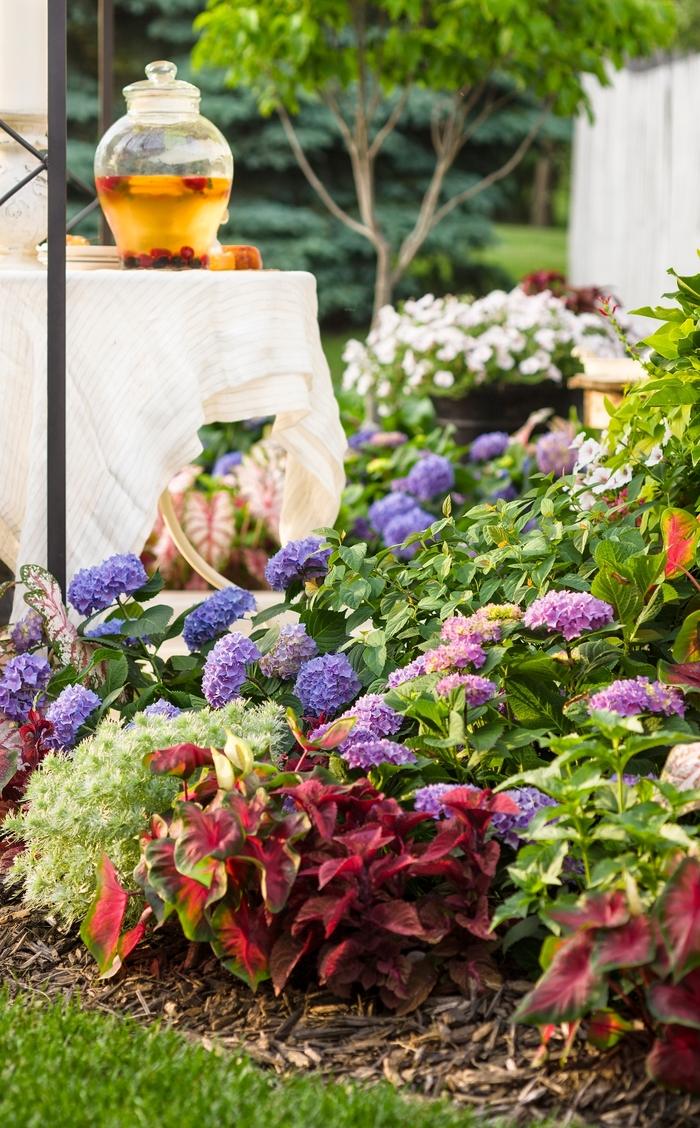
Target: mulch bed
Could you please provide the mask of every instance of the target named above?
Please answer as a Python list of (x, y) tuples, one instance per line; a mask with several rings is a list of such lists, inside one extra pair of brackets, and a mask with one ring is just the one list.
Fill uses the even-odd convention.
[(700, 1123), (700, 1099), (660, 1091), (644, 1077), (644, 1045), (631, 1040), (605, 1055), (580, 1049), (564, 1066), (556, 1061), (536, 1070), (531, 1063), (540, 1041), (536, 1030), (511, 1024), (510, 1018), (527, 983), (514, 981), (498, 991), (485, 991), (472, 997), (436, 995), (409, 1017), (397, 1019), (367, 999), (345, 1004), (321, 991), (289, 991), (278, 999), (264, 987), (255, 996), (223, 969), (204, 946), (188, 946), (177, 933), (161, 933), (158, 944), (134, 952), (127, 966), (114, 979), (101, 982), (75, 931), (63, 932), (5, 897), (0, 909), (0, 981), (11, 994), (29, 990), (46, 998), (79, 996), (83, 1006), (149, 1023), (158, 1020), (210, 1048), (215, 1044), (234, 1051), (243, 1048), (252, 1059), (281, 1075), (301, 1071), (366, 1084), (383, 1079), (426, 1097), (447, 1097), (496, 1121), (501, 1117), (521, 1126), (549, 1118), (559, 1128), (582, 1125), (615, 1128), (696, 1128)]

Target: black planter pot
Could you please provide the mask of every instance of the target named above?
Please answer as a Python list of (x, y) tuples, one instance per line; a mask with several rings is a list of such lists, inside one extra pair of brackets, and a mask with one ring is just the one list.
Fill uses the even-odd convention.
[(461, 445), (469, 444), (482, 433), (492, 431), (514, 432), (525, 423), (530, 413), (545, 408), (552, 408), (555, 415), (567, 417), (572, 406), (581, 414), (582, 408), (582, 392), (548, 381), (536, 384), (493, 385), (472, 391), (461, 398), (431, 397), (440, 424), (444, 426), (451, 425), (455, 430), (455, 441)]

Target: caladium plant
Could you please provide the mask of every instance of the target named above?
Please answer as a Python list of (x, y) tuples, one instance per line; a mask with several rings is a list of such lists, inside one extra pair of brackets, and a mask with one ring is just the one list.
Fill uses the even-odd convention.
[[(0, 717), (0, 826), (7, 815), (17, 810), (21, 803), (31, 774), (49, 751), (48, 738), (53, 730), (53, 725), (36, 710), (31, 710), (24, 725), (19, 725), (13, 720)], [(0, 873), (8, 869), (17, 853), (23, 848), (21, 844), (10, 838), (0, 836)]]
[[(586, 1017), (590, 1018), (589, 1036), (595, 1045), (610, 1044), (635, 1025), (644, 1028), (655, 1038), (646, 1062), (650, 1077), (664, 1086), (700, 1093), (700, 861), (691, 855), (679, 863), (649, 913), (635, 912), (634, 898), (618, 890), (587, 898), (581, 906), (567, 911), (553, 911), (552, 917), (563, 929), (563, 937), (546, 941), (543, 956), (548, 965), (543, 976), (522, 1003), (515, 1017), (520, 1021), (541, 1025), (549, 1035), (551, 1025), (578, 1024)], [(621, 1014), (607, 1004), (620, 1008)]]

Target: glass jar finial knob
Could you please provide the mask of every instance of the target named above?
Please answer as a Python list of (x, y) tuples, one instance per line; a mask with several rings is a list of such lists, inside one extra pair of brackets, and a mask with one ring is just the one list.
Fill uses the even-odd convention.
[(177, 73), (177, 67), (173, 62), (161, 60), (152, 62), (146, 66), (145, 71), (147, 77), (154, 85), (161, 86), (169, 85), (175, 81)]

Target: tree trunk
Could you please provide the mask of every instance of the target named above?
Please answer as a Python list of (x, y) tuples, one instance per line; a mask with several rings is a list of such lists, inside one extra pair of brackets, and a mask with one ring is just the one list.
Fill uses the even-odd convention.
[(532, 195), (530, 221), (531, 225), (541, 227), (551, 225), (551, 196), (553, 163), (549, 152), (538, 157), (535, 166)]
[(373, 315), (372, 322), (373, 326), (381, 307), (391, 303), (393, 291), (391, 256), (390, 247), (386, 244), (381, 244), (377, 249), (374, 295)]

